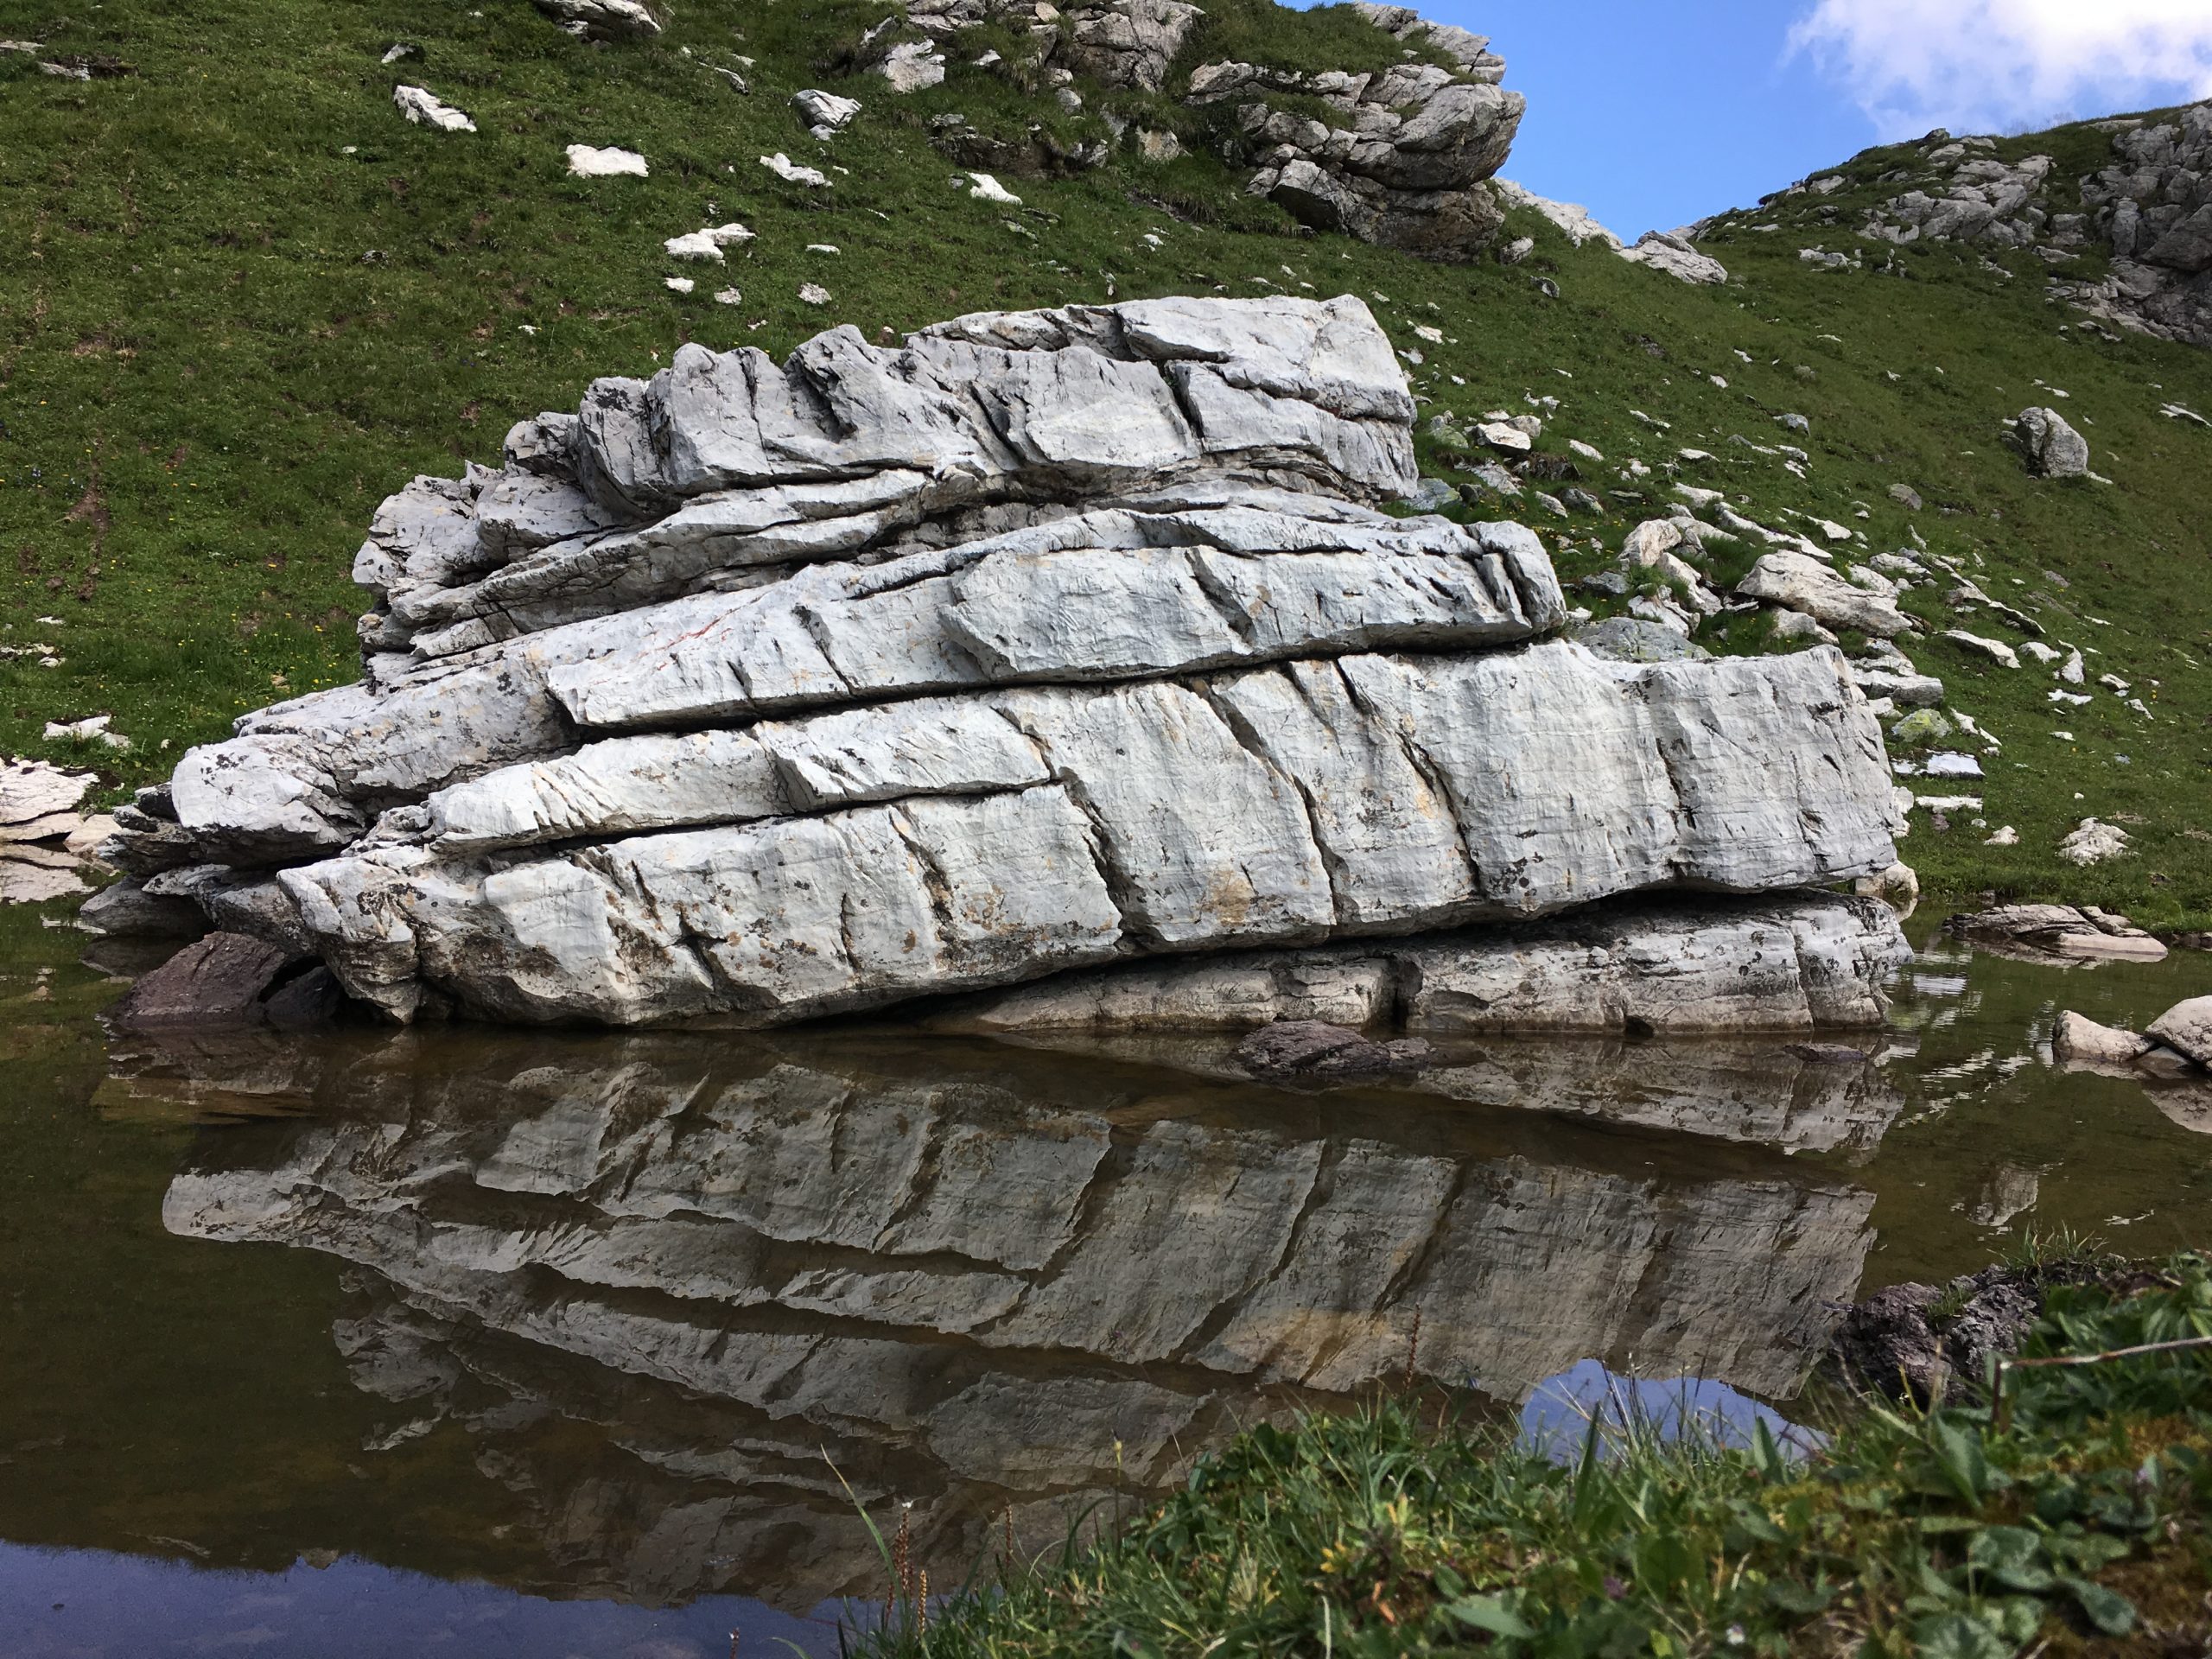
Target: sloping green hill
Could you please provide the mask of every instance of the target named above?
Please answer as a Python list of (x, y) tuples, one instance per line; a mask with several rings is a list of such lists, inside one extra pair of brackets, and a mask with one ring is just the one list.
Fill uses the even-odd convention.
[[(351, 556), (377, 503), (410, 475), (496, 456), (512, 420), (574, 402), (595, 375), (649, 372), (684, 340), (782, 351), (834, 323), (899, 332), (957, 312), (1179, 293), (1356, 292), (1405, 350), (1426, 417), (1542, 410), (1541, 449), (1575, 466), (1603, 510), (1556, 520), (1529, 494), (1480, 511), (1536, 524), (1569, 581), (1611, 567), (1624, 534), (1689, 483), (1782, 530), (1824, 518), (1865, 536), (1843, 558), (1924, 545), (2088, 658), (2088, 687), (2061, 688), (2048, 668), (2005, 669), (1933, 638), (1950, 626), (2015, 643), (2027, 636), (1998, 613), (1922, 582), (1902, 601), (1930, 626), (1906, 650), (2002, 747), (1981, 753), (1983, 810), (1915, 819), (1904, 856), (1941, 887), (2107, 903), (2157, 927), (2212, 924), (2209, 550), (2212, 430), (2159, 413), (2170, 403), (2212, 412), (2212, 354), (2082, 327), (2045, 297), (2046, 263), (2033, 253), (1860, 243), (1850, 193), (1715, 227), (1707, 244), (1736, 280), (1691, 288), (1516, 211), (1507, 231), (1538, 245), (1526, 263), (1440, 266), (1298, 227), (1209, 151), (1225, 118), (1157, 95), (1096, 91), (1070, 116), (1025, 76), (969, 60), (1020, 43), (1003, 29), (963, 36), (944, 86), (899, 98), (875, 76), (837, 72), (881, 5), (688, 0), (658, 41), (595, 46), (563, 34), (524, 3), (111, 0), (98, 10), (24, 0), (9, 29), (43, 49), (0, 56), (0, 647), (53, 646), (0, 660), (0, 751), (96, 764), (119, 786), (141, 783), (273, 696), (355, 677)], [(1343, 9), (1300, 15), (1245, 0), (1217, 6), (1179, 61), (1237, 54), (1319, 68), (1385, 65), (1404, 50)], [(931, 119), (958, 113), (1002, 155), (1043, 159), (1107, 135), (1106, 113), (1178, 130), (1190, 153), (1163, 165), (1121, 143), (1101, 167), (1004, 178), (1019, 207), (976, 199)], [(2031, 480), (2003, 431), (2022, 408), (2056, 401), (2089, 439), (2101, 482)], [(2081, 872), (2057, 857), (2059, 838), (2090, 815), (2129, 830), (2133, 854)], [(757, 232), (718, 267), (671, 260), (664, 239), (734, 220)], [(788, 105), (807, 86), (860, 98), (855, 125), (818, 143)], [(401, 82), (423, 86), (474, 118), (474, 134), (410, 125), (391, 103)], [(563, 152), (574, 142), (643, 152), (650, 177), (569, 178)], [(130, 752), (41, 738), (46, 723), (106, 712)], [(1719, 651), (1771, 648), (1764, 617), (1709, 622), (1700, 639)], [(826, 190), (784, 182), (758, 162), (779, 152), (828, 172)], [(1875, 151), (1847, 170), (1871, 201), (1897, 158)], [(1864, 251), (1865, 269), (1822, 270), (1799, 257), (1807, 246)], [(2042, 145), (2091, 165), (2101, 136), (2074, 129)], [(1715, 540), (1711, 575), (1732, 579), (1751, 558)], [(38, 67), (75, 54), (95, 73), (79, 81)], [(1440, 477), (1469, 477), (1423, 437)]]

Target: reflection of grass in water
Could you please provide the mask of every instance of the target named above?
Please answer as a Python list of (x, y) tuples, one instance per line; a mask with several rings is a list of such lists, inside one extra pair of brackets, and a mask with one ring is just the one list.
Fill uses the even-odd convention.
[[(2211, 1634), (2205, 1519), (2212, 1509), (2212, 1357), (2204, 1348), (2117, 1358), (2112, 1350), (2212, 1336), (2212, 1274), (2201, 1256), (2182, 1255), (2129, 1295), (2088, 1285), (2056, 1287), (2025, 1356), (2096, 1356), (2087, 1364), (2012, 1369), (2001, 1414), (1970, 1399), (1919, 1411), (1838, 1402), (1828, 1446), (1791, 1457), (1762, 1422), (1739, 1448), (1711, 1433), (1675, 1439), (1592, 1421), (1578, 1458), (1556, 1463), (1491, 1424), (1424, 1429), (1407, 1401), (1249, 1432), (1196, 1471), (1186, 1491), (1092, 1543), (1012, 1571), (982, 1573), (930, 1625), (898, 1622), (855, 1638), (864, 1654), (1379, 1654), (1484, 1648), (1535, 1655), (1844, 1652), (1999, 1656), (2039, 1643), (2053, 1654), (2090, 1651), (2098, 1637), (2129, 1637), (2133, 1651), (2199, 1652)], [(2086, 1245), (2042, 1240), (2047, 1255)]]

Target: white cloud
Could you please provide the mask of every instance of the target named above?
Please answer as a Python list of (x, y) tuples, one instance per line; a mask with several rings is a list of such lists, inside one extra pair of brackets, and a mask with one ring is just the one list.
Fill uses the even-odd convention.
[(1912, 137), (1940, 124), (1959, 131), (2005, 130), (2212, 97), (2212, 0), (1819, 0), (1791, 30), (1790, 48), (1809, 54), (1825, 73), (1844, 85), (1887, 141)]

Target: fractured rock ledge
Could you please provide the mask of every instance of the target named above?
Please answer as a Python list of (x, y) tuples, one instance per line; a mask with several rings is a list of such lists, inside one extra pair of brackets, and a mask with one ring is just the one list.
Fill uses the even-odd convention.
[[(841, 327), (786, 360), (688, 346), (652, 381), (598, 381), (576, 415), (543, 415), (510, 433), (503, 470), (414, 482), (379, 510), (354, 572), (378, 602), (363, 621), (365, 680), (253, 713), (118, 815), (112, 861), (204, 906), (219, 925), (321, 957), (349, 994), (397, 1020), (452, 1013), (515, 1021), (780, 1023), (1155, 956), (1285, 948), (1519, 920), (1643, 892), (1755, 894), (1847, 881), (1893, 862), (1882, 735), (1838, 654), (1632, 665), (1552, 640), (1566, 607), (1541, 543), (1524, 527), (1382, 514), (1412, 485), (1411, 400), (1386, 339), (1358, 300), (1165, 301), (960, 318), (881, 348)], [(1895, 934), (1862, 918), (1849, 1002), (1867, 1007)], [(1754, 975), (1777, 1029), (1800, 1028), (1802, 996)], [(1790, 900), (1761, 923), (1779, 940), (1835, 912)]]

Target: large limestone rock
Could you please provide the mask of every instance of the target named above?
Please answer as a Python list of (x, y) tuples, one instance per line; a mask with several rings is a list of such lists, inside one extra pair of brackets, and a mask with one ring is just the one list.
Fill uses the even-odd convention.
[[(321, 957), (350, 994), (398, 1020), (450, 1012), (515, 1021), (779, 1023), (1158, 956), (1286, 948), (1519, 920), (1658, 889), (1750, 894), (1849, 880), (1893, 862), (1881, 735), (1839, 655), (1634, 665), (1551, 640), (1566, 607), (1541, 544), (1524, 528), (1382, 514), (1412, 483), (1411, 401), (1386, 340), (1358, 301), (1158, 302), (958, 319), (881, 348), (842, 327), (805, 344), (785, 363), (687, 346), (652, 381), (599, 381), (575, 415), (543, 415), (510, 433), (503, 469), (414, 482), (379, 510), (355, 569), (371, 594), (361, 683), (261, 709), (118, 816), (113, 861), (204, 902), (219, 925)], [(1884, 935), (1852, 972), (1862, 988), (1878, 976)]]
[(1357, 1028), (1384, 1025), (1430, 1035), (1674, 1036), (1788, 1033), (1878, 1027), (1887, 1012), (1881, 982), (1911, 955), (1885, 904), (1823, 894), (1689, 905), (1679, 902), (1604, 906), (1539, 924), (1299, 951), (1236, 953), (1198, 960), (1165, 959), (1067, 976), (965, 1001), (930, 1019), (933, 1030), (1002, 1035), (1089, 1031), (1243, 1029), (1272, 1021), (1328, 1021)]

